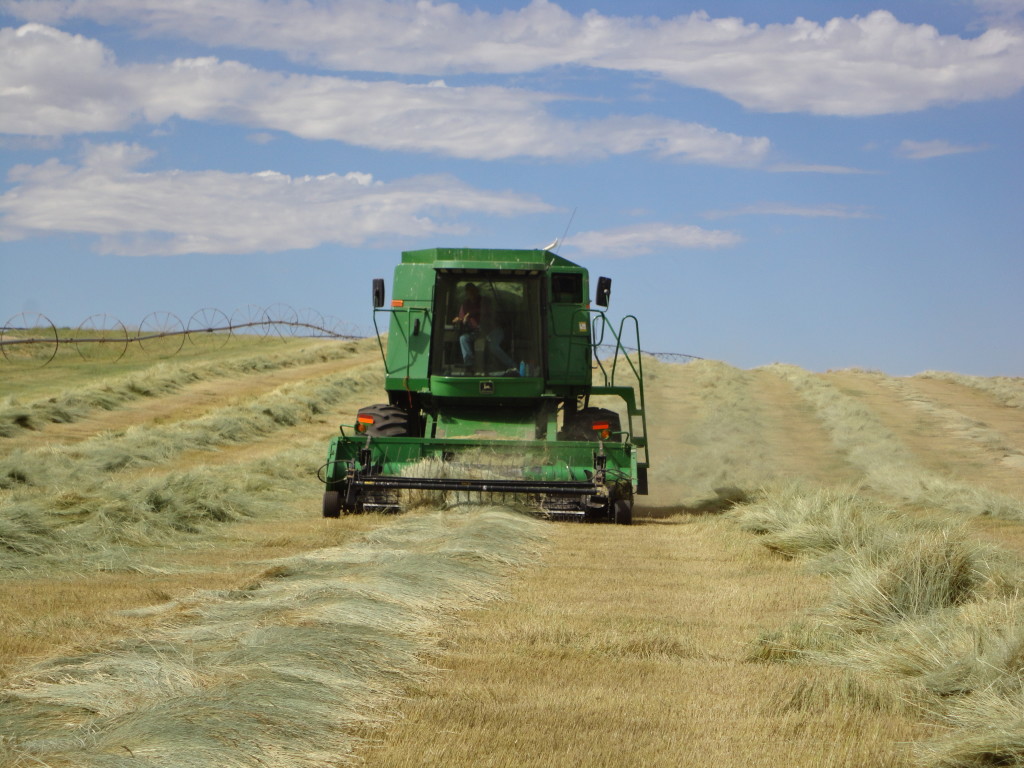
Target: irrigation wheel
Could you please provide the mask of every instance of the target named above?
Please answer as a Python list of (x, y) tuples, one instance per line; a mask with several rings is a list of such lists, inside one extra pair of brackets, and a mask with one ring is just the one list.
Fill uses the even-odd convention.
[(316, 310), (309, 308), (305, 308), (297, 311), (297, 320), (296, 324), (292, 326), (291, 335), (299, 337), (321, 337), (330, 335), (323, 315)]
[(184, 344), (185, 330), (183, 323), (177, 316), (169, 312), (158, 311), (150, 313), (140, 323), (136, 338), (139, 345), (146, 353), (163, 357), (169, 357), (179, 353)]
[(262, 306), (250, 304), (234, 310), (229, 321), (233, 335), (238, 333), (256, 335), (264, 337), (268, 334), (270, 327), (266, 311)]
[(56, 328), (48, 318), (38, 313), (21, 313), (10, 318), (0, 329), (0, 350), (7, 362), (24, 364), (41, 367), (46, 365), (53, 360), (57, 353), (60, 341)]
[(268, 336), (271, 331), (279, 338), (282, 339), (287, 335), (294, 335), (294, 329), (298, 322), (298, 316), (294, 308), (289, 305), (282, 303), (276, 303), (267, 307), (265, 313), (265, 318), (268, 324)]
[(82, 321), (72, 336), (72, 340), (79, 355), (83, 360), (98, 362), (117, 362), (125, 355), (130, 339), (128, 329), (118, 318), (105, 314), (95, 314)]
[(217, 350), (226, 345), (232, 334), (232, 323), (225, 313), (215, 308), (205, 308), (196, 311), (189, 319), (187, 326), (187, 336), (189, 341), (193, 346), (204, 345), (204, 341), (212, 340), (212, 349)]

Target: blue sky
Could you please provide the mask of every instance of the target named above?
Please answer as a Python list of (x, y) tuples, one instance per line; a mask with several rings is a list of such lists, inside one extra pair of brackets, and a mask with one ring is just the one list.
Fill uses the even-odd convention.
[(983, 375), (1024, 376), (1024, 0), (782, 1), (572, 0), (519, 2), (224, 0), (0, 0), (0, 323), (20, 313), (40, 313), (70, 328), (101, 314), (132, 327), (153, 311), (174, 313), (185, 323), (199, 310), (274, 305), (318, 313), (368, 332), (370, 278), (389, 275), (402, 250), (441, 246), (537, 248), (559, 239), (558, 253), (614, 280), (611, 315), (636, 314), (644, 348), (718, 359), (746, 368), (780, 360), (814, 370), (859, 366), (901, 375), (936, 369)]

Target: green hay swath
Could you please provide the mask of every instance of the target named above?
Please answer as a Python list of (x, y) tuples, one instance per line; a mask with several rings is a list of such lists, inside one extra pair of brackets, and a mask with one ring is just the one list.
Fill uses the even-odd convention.
[(444, 622), (456, 611), (500, 597), (502, 580), (510, 568), (532, 562), (540, 552), (542, 529), (536, 521), (507, 509), (479, 507), (406, 516), (365, 536), (358, 545), (315, 552), (273, 563), (262, 581), (245, 590), (201, 595), (164, 609), (171, 617), (163, 628), (132, 643), (121, 643), (101, 653), (55, 660), (31, 670), (8, 689), (0, 707), (0, 762), (10, 766), (55, 765), (77, 768), (120, 766), (171, 766), (175, 768), (332, 766), (351, 761), (359, 741), (354, 731), (388, 720), (395, 700), (414, 680), (431, 672), (424, 655), (433, 649)]
[(318, 462), (319, 438), (312, 437), (260, 459), (223, 466), (201, 467), (156, 476), (115, 474), (81, 478), (76, 484), (37, 492), (17, 492), (0, 503), (0, 571), (80, 568), (124, 571), (137, 569), (148, 558), (140, 549), (162, 545), (188, 546), (188, 540), (209, 531), (211, 525), (255, 518), (274, 518), (295, 499), (307, 493)]
[(1010, 553), (974, 540), (963, 526), (922, 522), (863, 499), (855, 491), (823, 490), (810, 492), (791, 486), (765, 492), (761, 500), (732, 513), (742, 528), (761, 535), (765, 544), (792, 557), (801, 557), (832, 579), (831, 597), (819, 610), (782, 630), (763, 633), (751, 647), (750, 660), (813, 662), (838, 667), (858, 676), (858, 684), (849, 686), (846, 694), (857, 703), (878, 709), (880, 696), (896, 705), (899, 701), (951, 726), (946, 738), (919, 748), (924, 765), (947, 768), (1021, 764), (1024, 740), (1024, 599), (1024, 564)]

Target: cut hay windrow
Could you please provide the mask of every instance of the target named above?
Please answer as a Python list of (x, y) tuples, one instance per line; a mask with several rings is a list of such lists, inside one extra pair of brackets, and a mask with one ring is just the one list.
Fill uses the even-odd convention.
[(538, 522), (507, 508), (475, 507), (405, 516), (366, 535), (359, 544), (314, 552), (269, 564), (264, 579), (242, 591), (201, 594), (164, 608), (166, 624), (133, 642), (121, 642), (101, 652), (43, 663), (13, 682), (0, 703), (0, 764), (13, 766), (48, 765), (78, 768), (123, 766), (275, 768), (352, 764), (360, 733), (391, 718), (395, 701), (414, 681), (432, 672), (425, 656), (436, 649), (440, 630), (456, 611), (499, 597), (508, 569), (534, 561), (542, 548), (543, 529)]
[(988, 515), (1014, 520), (1024, 520), (1024, 500), (980, 486), (960, 481), (926, 469), (917, 462), (912, 452), (862, 403), (811, 373), (790, 365), (774, 364), (765, 368), (790, 382), (801, 396), (814, 407), (837, 447), (844, 451), (849, 462), (863, 470), (867, 486), (907, 501), (963, 514)]
[(124, 404), (143, 398), (152, 398), (176, 392), (193, 383), (226, 378), (236, 378), (324, 361), (345, 359), (358, 353), (359, 347), (353, 342), (330, 342), (293, 352), (274, 353), (230, 361), (177, 365), (161, 362), (144, 371), (109, 379), (90, 386), (64, 392), (57, 396), (23, 402), (7, 397), (0, 405), (0, 438), (13, 436), (24, 430), (39, 430), (51, 423), (70, 423), (81, 420), (96, 410), (113, 410)]
[(181, 547), (184, 536), (204, 532), (210, 524), (273, 516), (290, 500), (308, 492), (320, 459), (321, 440), (313, 436), (260, 459), (224, 466), (198, 467), (156, 476), (101, 475), (85, 477), (73, 485), (52, 487), (45, 492), (15, 492), (0, 500), (0, 571), (63, 568), (72, 567), (115, 571), (136, 569), (141, 558), (138, 548), (174, 542)]
[(837, 666), (859, 676), (847, 695), (877, 708), (879, 697), (909, 707), (949, 727), (946, 738), (920, 746), (921, 765), (976, 767), (1021, 764), (1024, 724), (1019, 708), (1024, 696), (1024, 566), (1012, 553), (973, 540), (963, 527), (916, 520), (866, 500), (853, 491), (825, 490), (810, 492), (791, 486), (764, 492), (763, 498), (732, 513), (743, 529), (762, 535), (764, 544), (789, 556), (804, 558), (814, 570), (832, 578), (831, 594), (825, 605), (782, 630), (763, 633), (751, 647), (751, 661), (799, 661)]
[(50, 487), (71, 484), (90, 476), (158, 464), (186, 451), (203, 450), (211, 451), (227, 445), (242, 444), (264, 438), (278, 430), (308, 422), (331, 411), (333, 406), (354, 394), (372, 389), (377, 383), (375, 366), (370, 365), (354, 371), (281, 387), (248, 403), (226, 406), (198, 418), (167, 425), (148, 425), (130, 428), (120, 433), (103, 433), (74, 445), (15, 451), (0, 460), (0, 490), (28, 486)]

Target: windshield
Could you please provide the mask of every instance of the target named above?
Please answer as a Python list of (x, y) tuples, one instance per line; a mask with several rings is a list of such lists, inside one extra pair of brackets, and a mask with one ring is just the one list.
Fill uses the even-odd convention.
[(431, 374), (445, 376), (541, 376), (541, 282), (539, 276), (486, 274), (438, 274), (435, 295), (435, 315), (434, 344)]

